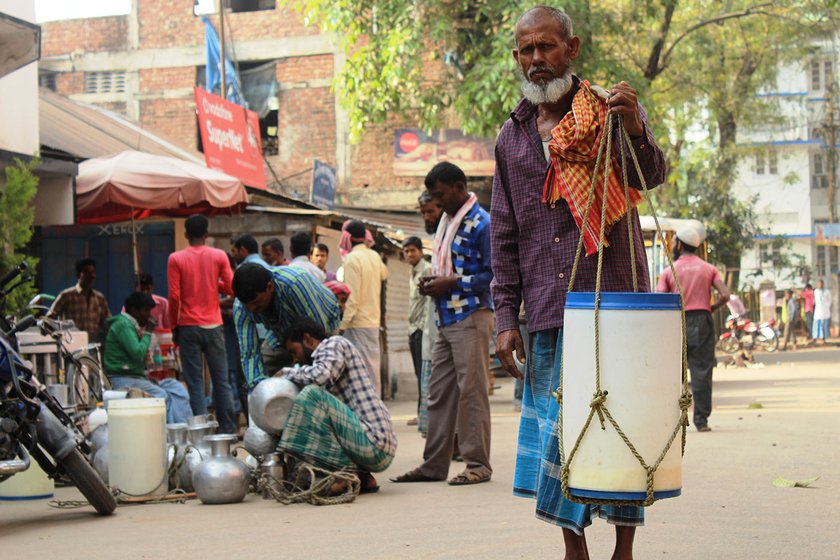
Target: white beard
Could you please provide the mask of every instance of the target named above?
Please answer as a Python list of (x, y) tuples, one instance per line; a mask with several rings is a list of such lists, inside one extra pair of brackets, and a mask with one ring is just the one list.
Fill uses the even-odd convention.
[(535, 105), (550, 103), (556, 103), (562, 99), (571, 89), (573, 84), (571, 69), (567, 69), (562, 76), (556, 78), (544, 84), (540, 84), (529, 81), (520, 68), (519, 72), (521, 79), (521, 90), (524, 97), (529, 101)]

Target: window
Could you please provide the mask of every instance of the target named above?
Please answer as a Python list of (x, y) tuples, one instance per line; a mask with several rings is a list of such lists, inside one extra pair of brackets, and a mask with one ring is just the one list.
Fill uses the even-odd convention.
[(52, 72), (39, 72), (39, 86), (48, 89), (52, 91), (57, 91), (56, 77), (56, 73)]
[(811, 62), (809, 72), (810, 90), (813, 92), (825, 91), (834, 81), (834, 62), (831, 60), (816, 60)]
[(812, 140), (822, 141), (822, 127), (811, 127), (809, 130), (809, 139)]
[(811, 189), (822, 189), (827, 187), (827, 178), (825, 168), (825, 158), (823, 153), (818, 152), (811, 155)]
[(810, 67), (810, 89), (813, 91), (818, 91), (822, 89), (821, 74), (821, 64), (817, 61), (812, 61)]
[(773, 265), (780, 260), (780, 248), (771, 242), (764, 242), (759, 245), (759, 266), (766, 264), (770, 264)]
[(774, 175), (778, 174), (778, 157), (776, 152), (773, 148), (766, 150), (760, 150), (755, 153), (755, 174), (760, 175), (769, 174)]
[(778, 160), (776, 150), (770, 149), (768, 152), (768, 174), (773, 175), (778, 174)]
[(89, 94), (114, 93), (124, 93), (126, 90), (126, 78), (124, 72), (86, 72), (84, 78), (84, 93)]
[[(224, 0), (228, 12), (233, 13), (249, 12), (269, 10), (274, 10), (276, 7), (276, 0)], [(218, 14), (219, 10), (218, 4), (220, 0), (194, 0), (194, 15), (199, 16), (203, 15)]]

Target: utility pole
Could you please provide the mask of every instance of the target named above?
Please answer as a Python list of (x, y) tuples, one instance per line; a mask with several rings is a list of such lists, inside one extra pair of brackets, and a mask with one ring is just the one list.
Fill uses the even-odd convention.
[(220, 84), (221, 90), (221, 97), (226, 100), (226, 81), (225, 46), (225, 6), (226, 0), (219, 0), (220, 32), (220, 72), (221, 80)]
[(837, 223), (836, 212), (836, 159), (837, 127), (835, 123), (836, 88), (834, 82), (832, 73), (831, 79), (827, 79), (826, 90), (827, 88), (827, 118), (824, 126), (826, 130), (827, 156), (827, 171), (828, 179), (827, 192), (829, 217), (829, 223)]

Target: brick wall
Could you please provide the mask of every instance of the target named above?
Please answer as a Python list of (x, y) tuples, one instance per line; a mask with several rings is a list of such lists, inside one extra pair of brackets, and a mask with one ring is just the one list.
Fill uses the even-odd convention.
[(197, 144), (197, 123), (195, 115), (195, 101), (191, 98), (183, 99), (160, 99), (144, 100), (140, 102), (141, 124), (180, 144), (186, 148), (195, 149)]
[[(268, 159), (284, 185), (301, 192), (308, 192), (313, 160), (318, 159), (335, 166), (336, 148), (335, 98), (328, 86), (334, 75), (334, 60), (332, 54), (289, 58), (277, 61), (277, 78), (282, 87), (279, 96), (279, 154)], [(372, 128), (360, 144), (350, 147), (350, 184), (340, 187), (339, 197), (344, 203), (375, 204), (377, 191), (383, 191), (383, 203), (393, 207), (395, 200), (403, 200), (406, 205), (412, 204), (422, 186), (422, 178), (393, 176), (393, 127), (398, 123), (390, 123), (386, 126)], [(155, 68), (139, 69), (140, 120), (142, 125), (190, 148), (195, 148), (197, 136), (194, 101), (191, 97), (174, 97), (172, 91), (194, 87), (196, 70), (189, 68), (167, 68), (166, 55), (155, 58)], [(140, 0), (140, 49), (198, 46), (203, 45), (204, 29), (201, 19), (193, 14), (193, 3), (189, 1)], [(128, 16), (52, 22), (43, 25), (45, 57), (77, 52), (118, 51), (127, 49)], [(231, 14), (226, 18), (228, 35), (238, 42), (319, 34), (317, 27), (304, 27), (301, 16), (288, 8), (267, 11)], [(83, 92), (84, 75), (77, 72), (57, 75), (57, 91), (65, 96)], [(125, 102), (107, 106), (124, 114)], [(211, 20), (218, 29), (218, 17), (210, 16)], [(266, 173), (270, 183), (275, 178)]]
[(289, 58), (278, 61), (277, 66), (277, 79), (280, 84), (304, 82), (312, 80), (320, 80), (325, 79), (332, 80), (334, 73), (334, 60), (333, 55), (319, 55), (317, 56), (309, 56)]
[(62, 73), (56, 75), (56, 92), (62, 95), (67, 96), (79, 93), (83, 93), (84, 89), (84, 73), (80, 72), (75, 72), (73, 73)]
[(141, 69), (139, 73), (140, 81), (140, 92), (145, 94), (150, 93), (161, 93), (167, 90), (185, 88), (194, 88), (196, 80), (196, 69), (188, 67), (186, 68), (163, 68)]
[(42, 23), (42, 57), (47, 57), (74, 52), (99, 52), (123, 50), (127, 45), (127, 16), (113, 16), (107, 17), (67, 20)]
[[(173, 2), (172, 0), (140, 0), (140, 48), (162, 48), (174, 46), (185, 46), (202, 45), (204, 41), (204, 27), (200, 16), (194, 15), (192, 2), (186, 1)], [(228, 13), (225, 20), (227, 37), (237, 41), (275, 37), (286, 37), (318, 34), (318, 28), (304, 26), (298, 13), (289, 9), (277, 9), (256, 12)], [(218, 16), (207, 16), (219, 32)]]

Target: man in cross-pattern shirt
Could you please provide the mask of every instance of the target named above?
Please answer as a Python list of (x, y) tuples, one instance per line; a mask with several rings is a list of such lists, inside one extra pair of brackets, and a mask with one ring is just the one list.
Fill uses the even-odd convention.
[(390, 415), (368, 376), (367, 369), (359, 353), (348, 340), (340, 336), (327, 338), (320, 324), (309, 317), (300, 317), (287, 334), (285, 345), (299, 367), (282, 369), (278, 374), (304, 388), (295, 399), (278, 445), (280, 450), (324, 468), (332, 470), (348, 469), (359, 472), (362, 493), (378, 491), (376, 479), (370, 473), (383, 471), (390, 465), (396, 452), (397, 442)]
[(429, 425), (422, 466), (390, 480), (401, 483), (445, 480), (448, 475), (457, 427), (459, 451), (465, 463), (464, 471), (448, 480), (449, 485), (475, 484), (489, 481), (492, 474), (490, 463), (490, 411), (488, 393), (489, 345), (494, 323), (489, 287), (492, 276), (490, 258), (489, 215), (478, 203), (475, 194), (467, 192), (467, 180), (463, 171), (454, 164), (443, 162), (432, 168), (425, 180), (428, 191), (445, 212), (436, 232), (431, 276), (421, 279), (421, 294), (433, 296), (439, 329), (434, 344), (428, 406)]
[[(643, 523), (643, 509), (628, 507), (600, 507), (571, 503), (563, 497), (559, 476), (560, 461), (555, 428), (560, 406), (550, 394), (558, 385), (565, 297), (580, 233), (566, 200), (544, 200), (544, 186), (549, 168), (548, 150), (556, 129), (562, 134), (561, 120), (568, 127), (574, 128), (578, 115), (570, 110), (579, 92), (590, 87), (571, 72), (571, 66), (579, 51), (580, 39), (573, 35), (571, 18), (555, 8), (539, 7), (527, 11), (517, 22), (514, 55), (522, 80), (523, 98), (502, 128), (496, 143), (496, 165), (491, 204), (491, 234), (494, 278), (492, 288), (497, 324), (497, 355), (508, 374), (521, 379), (512, 352), (524, 362), (524, 349), (518, 321), (520, 302), (524, 301), (531, 346), (527, 362), (514, 487), (514, 494), (537, 499), (537, 518), (562, 526), (568, 559), (589, 558), (583, 531), (594, 516), (605, 517), (616, 526), (616, 559), (631, 558), (635, 527)], [(606, 97), (606, 110), (622, 117), (648, 187), (653, 187), (665, 181), (664, 157), (654, 141), (634, 89), (623, 81), (608, 91), (597, 94)], [(646, 255), (636, 210), (632, 210), (614, 225), (607, 237), (609, 248), (604, 250), (602, 291), (632, 291), (630, 247), (627, 230), (629, 220), (634, 226), (635, 259), (640, 291), (648, 291)], [(575, 288), (584, 291), (594, 291), (598, 257), (581, 257)], [(640, 189), (641, 181), (632, 166), (627, 170), (631, 186)], [(617, 133), (614, 154), (621, 147)]]

